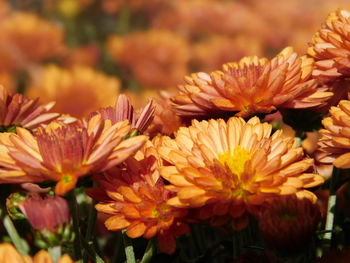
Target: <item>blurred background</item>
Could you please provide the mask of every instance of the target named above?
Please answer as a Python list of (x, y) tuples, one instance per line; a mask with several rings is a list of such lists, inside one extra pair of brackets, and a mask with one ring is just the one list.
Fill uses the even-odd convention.
[[(158, 96), (163, 89), (172, 94), (185, 75), (199, 71), (212, 71), (220, 68), (223, 63), (239, 60), (243, 56), (253, 55), (271, 57), (288, 45), (292, 45), (299, 54), (304, 54), (311, 37), (325, 19), (328, 13), (338, 8), (350, 6), (350, 0), (161, 0), (7, 0), (0, 2), (0, 83), (11, 90), (24, 93), (30, 97), (40, 97), (40, 102), (56, 101), (55, 111), (81, 117), (98, 108), (114, 104), (119, 93), (127, 93), (137, 108), (143, 106), (149, 98)], [(163, 98), (169, 96), (163, 93)]]

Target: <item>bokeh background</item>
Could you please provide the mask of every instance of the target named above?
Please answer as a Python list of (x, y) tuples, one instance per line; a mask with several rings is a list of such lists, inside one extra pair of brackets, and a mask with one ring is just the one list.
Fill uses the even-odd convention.
[(184, 76), (196, 71), (210, 71), (219, 69), (223, 63), (237, 60), (244, 56), (253, 55), (271, 57), (290, 44), (300, 54), (306, 53), (308, 43), (329, 12), (338, 8), (350, 6), (349, 0), (160, 0), (16, 0), (6, 1), (2, 0), (0, 6), (0, 83), (13, 91), (17, 90), (33, 98), (39, 97), (42, 103), (56, 101), (54, 111), (82, 117), (98, 108), (114, 104), (117, 97), (122, 92), (128, 94), (136, 107), (142, 107), (150, 97), (156, 97), (158, 108), (183, 80)]

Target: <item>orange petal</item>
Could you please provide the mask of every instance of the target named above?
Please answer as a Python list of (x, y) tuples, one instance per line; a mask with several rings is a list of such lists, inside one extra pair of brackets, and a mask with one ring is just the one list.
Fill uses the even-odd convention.
[(142, 200), (130, 187), (124, 186), (120, 186), (119, 188), (118, 186), (118, 190), (124, 197), (124, 198), (131, 202), (138, 203), (142, 201)]
[(124, 215), (116, 215), (109, 218), (105, 221), (105, 225), (108, 230), (120, 230), (125, 228), (129, 226), (130, 224), (130, 222), (125, 219)]
[(338, 157), (333, 163), (337, 168), (340, 168), (345, 169), (350, 168), (350, 153), (345, 153), (347, 154), (344, 154)]
[(131, 238), (137, 238), (141, 236), (145, 233), (146, 229), (146, 225), (143, 222), (139, 221), (134, 221), (127, 229), (126, 234)]

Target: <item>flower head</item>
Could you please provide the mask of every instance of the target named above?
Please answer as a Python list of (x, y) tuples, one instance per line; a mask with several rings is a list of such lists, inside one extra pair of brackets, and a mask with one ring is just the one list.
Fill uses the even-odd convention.
[(291, 47), (288, 47), (270, 61), (266, 59), (260, 59), (256, 57), (246, 57), (242, 59), (237, 63), (230, 63), (223, 65), (223, 70), (210, 73), (212, 74), (202, 73), (193, 74), (189, 77), (186, 77), (186, 84), (179, 86), (179, 95), (172, 97), (175, 110), (178, 114), (185, 117), (208, 116), (215, 114), (221, 114), (225, 112), (237, 112), (236, 116), (246, 117), (255, 113), (268, 113), (278, 108), (309, 108), (322, 105), (332, 94), (325, 88), (318, 88), (317, 83), (310, 78), (313, 66), (313, 60), (305, 57), (298, 57)]
[(45, 124), (59, 117), (59, 113), (51, 113), (47, 112), (54, 106), (54, 103), (49, 103), (45, 105), (39, 105), (39, 99), (32, 100), (20, 94), (11, 94), (2, 86), (0, 86), (0, 121), (1, 131), (7, 131), (11, 127), (19, 126), (31, 129), (36, 128), (42, 124)]
[(298, 199), (295, 195), (291, 195), (278, 198), (274, 200), (265, 207), (259, 216), (259, 228), (262, 235), (266, 242), (271, 246), (281, 252), (286, 252), (297, 251), (301, 249), (305, 249), (305, 245), (307, 245), (317, 229), (317, 225), (321, 218), (320, 208), (317, 204), (313, 204), (309, 199)]
[(40, 96), (42, 101), (47, 102), (54, 100), (56, 102), (54, 110), (60, 113), (71, 114), (72, 116), (80, 118), (85, 117), (92, 111), (98, 108), (113, 105), (118, 95), (120, 83), (117, 78), (107, 76), (88, 67), (81, 66), (77, 66), (70, 69), (66, 69), (60, 68), (54, 65), (49, 65), (45, 67), (34, 71), (32, 71), (32, 78), (31, 82), (26, 92), (30, 97)]
[(271, 125), (267, 123), (260, 123), (259, 119), (255, 117), (246, 122), (242, 119), (233, 117), (226, 122), (222, 119), (205, 121), (193, 121), (191, 126), (187, 128), (183, 127), (178, 130), (175, 139), (164, 138), (162, 145), (159, 149), (161, 157), (172, 165), (162, 167), (160, 171), (162, 176), (171, 183), (166, 187), (177, 194), (169, 200), (168, 204), (176, 207), (199, 208), (201, 218), (206, 219), (210, 218), (213, 224), (222, 224), (230, 217), (234, 219), (233, 225), (237, 230), (247, 225), (247, 211), (255, 214), (264, 203), (274, 198), (284, 195), (295, 194), (299, 197), (305, 197), (315, 201), (317, 197), (312, 193), (303, 189), (320, 185), (324, 179), (319, 175), (305, 172), (313, 164), (313, 159), (303, 158), (303, 149), (297, 146), (293, 137), (283, 137), (281, 131), (277, 131), (271, 136)]
[(350, 58), (349, 60), (350, 52), (350, 39), (349, 35), (350, 31), (350, 12), (344, 9), (340, 9), (331, 13), (330, 13), (326, 21), (322, 26), (322, 27), (313, 37), (312, 41), (308, 50), (308, 54), (316, 59), (315, 66), (315, 70), (313, 71), (313, 75), (324, 79), (333, 79), (341, 76), (348, 77), (350, 76)]
[(327, 163), (333, 163), (336, 167), (345, 169), (350, 167), (350, 153), (349, 149), (350, 143), (350, 100), (341, 100), (337, 107), (331, 107), (329, 112), (330, 116), (322, 120), (323, 127), (325, 128), (320, 130), (322, 137), (319, 141), (319, 151), (317, 154), (317, 158), (320, 162)]
[(36, 62), (62, 54), (65, 48), (63, 39), (64, 35), (63, 30), (59, 27), (33, 14), (22, 12), (14, 12), (0, 22), (0, 27), (1, 31), (0, 42), (0, 69), (5, 70), (19, 70), (29, 66), (31, 63)]
[(78, 122), (69, 124), (54, 122), (44, 128), (39, 128), (37, 132), (33, 134), (26, 130), (21, 128), (17, 128), (17, 134), (4, 134), (0, 139), (2, 142), (0, 154), (2, 157), (1, 162), (2, 168), (0, 172), (0, 183), (40, 182), (48, 180), (54, 181), (58, 181), (55, 192), (58, 194), (63, 194), (72, 189), (75, 185), (79, 177), (91, 174), (95, 174), (106, 170), (121, 162), (134, 153), (143, 145), (147, 138), (146, 136), (138, 136), (123, 140), (129, 133), (131, 128), (127, 121), (119, 122), (113, 125), (109, 120), (102, 120), (101, 115), (98, 114), (83, 124)]
[(153, 88), (164, 88), (174, 86), (181, 82), (182, 78), (187, 72), (187, 66), (190, 56), (188, 43), (181, 37), (169, 31), (157, 30), (151, 30), (143, 32), (136, 32), (129, 35), (124, 38), (113, 36), (108, 40), (108, 50), (115, 61), (129, 68), (132, 72), (134, 76), (143, 86)]
[[(162, 163), (153, 144), (150, 140), (146, 146), (134, 156), (126, 160), (122, 166), (109, 171), (102, 177), (100, 176), (96, 177), (96, 182), (100, 184), (100, 188), (90, 189), (89, 193), (93, 198), (102, 201), (95, 206), (98, 211), (111, 215), (105, 222), (107, 229), (112, 230), (119, 230), (126, 229), (126, 234), (132, 238), (143, 237), (149, 239), (156, 236), (161, 250), (166, 253), (173, 253), (175, 250), (175, 236), (182, 234), (188, 231), (188, 227), (181, 221), (181, 217), (186, 216), (186, 210), (168, 206), (167, 201), (175, 195), (166, 188), (162, 179), (159, 175), (159, 169)], [(157, 143), (158, 137), (156, 137), (153, 142)]]
[[(39, 251), (34, 257), (31, 257), (27, 255), (20, 255), (19, 253), (11, 244), (7, 243), (1, 243), (0, 246), (0, 262), (13, 263), (52, 263), (53, 261), (52, 257), (50, 255), (47, 251), (43, 250)], [(66, 254), (59, 258), (57, 263), (74, 263), (74, 261), (69, 257), (70, 256)]]

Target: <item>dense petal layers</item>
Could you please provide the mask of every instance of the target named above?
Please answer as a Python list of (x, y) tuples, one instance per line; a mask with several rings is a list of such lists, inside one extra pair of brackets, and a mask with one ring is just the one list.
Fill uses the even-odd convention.
[(171, 183), (166, 187), (177, 194), (167, 202), (175, 207), (198, 208), (202, 209), (200, 213), (202, 218), (211, 218), (214, 224), (219, 222), (224, 223), (228, 216), (234, 219), (234, 228), (240, 228), (245, 226), (248, 212), (255, 213), (263, 203), (278, 196), (294, 194), (300, 197), (305, 197), (315, 201), (315, 194), (303, 189), (316, 186), (323, 183), (323, 178), (319, 175), (306, 172), (313, 163), (312, 159), (303, 157), (303, 149), (296, 146), (294, 138), (282, 136), (282, 132), (278, 131), (271, 135), (271, 125), (267, 123), (261, 123), (256, 116), (247, 122), (240, 118), (232, 117), (226, 123), (223, 119), (199, 122), (195, 120), (189, 128), (182, 127), (178, 131), (175, 139), (165, 137), (159, 150), (162, 157), (172, 165), (161, 167), (160, 174)]
[(330, 112), (330, 117), (324, 118), (322, 122), (324, 129), (319, 130), (323, 137), (319, 141), (319, 151), (317, 157), (320, 162), (327, 163), (333, 163), (336, 167), (341, 168), (350, 168), (350, 100), (341, 100), (337, 107), (331, 107)]
[(316, 60), (315, 65), (315, 69), (313, 72), (313, 76), (328, 80), (336, 78), (341, 76), (348, 77), (350, 76), (350, 33), (350, 12), (344, 9), (340, 9), (331, 13), (330, 13), (326, 21), (322, 26), (322, 27), (313, 37), (312, 41), (308, 50), (308, 54)]
[(166, 253), (173, 253), (175, 250), (175, 236), (182, 234), (188, 231), (188, 226), (181, 222), (181, 217), (186, 216), (186, 210), (172, 207), (166, 203), (174, 194), (164, 187), (163, 179), (159, 176), (159, 170), (162, 165), (162, 161), (159, 157), (154, 144), (158, 144), (160, 139), (158, 136), (152, 142), (148, 141), (147, 145), (134, 156), (126, 160), (122, 166), (112, 169), (104, 174), (104, 176), (97, 176), (95, 180), (100, 186), (89, 190), (88, 192), (93, 198), (102, 201), (95, 206), (98, 211), (111, 215), (105, 222), (107, 229), (112, 230), (119, 230), (126, 229), (126, 234), (132, 238), (143, 237), (149, 239), (156, 236), (161, 250)]
[(39, 182), (49, 180), (58, 181), (55, 192), (62, 195), (74, 187), (79, 177), (104, 171), (120, 163), (133, 154), (147, 141), (147, 136), (136, 136), (128, 139), (124, 139), (129, 133), (131, 128), (127, 121), (119, 122), (112, 125), (111, 120), (103, 120), (99, 113), (84, 124), (79, 122), (68, 124), (54, 122), (44, 128), (39, 128), (37, 132), (33, 134), (27, 130), (22, 128), (17, 128), (17, 134), (0, 134), (0, 141), (2, 142), (0, 154), (1, 158), (0, 183), (8, 183)]
[(175, 110), (180, 115), (186, 117), (207, 116), (211, 116), (216, 113), (221, 114), (224, 112), (237, 112), (236, 116), (246, 117), (254, 113), (268, 113), (278, 108), (306, 108), (315, 107), (323, 104), (333, 94), (325, 88), (319, 88), (314, 80), (310, 79), (313, 66), (313, 60), (305, 57), (298, 57), (291, 47), (287, 47), (283, 51), (270, 61), (266, 59), (260, 59), (256, 57), (246, 57), (242, 59), (237, 63), (230, 63), (223, 65), (223, 70), (210, 73), (197, 73), (185, 78), (187, 84), (179, 86), (179, 94), (172, 98)]

